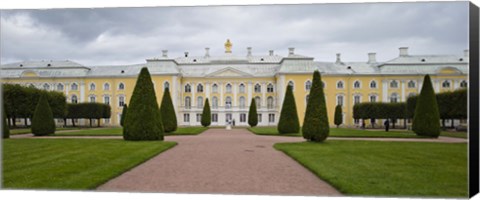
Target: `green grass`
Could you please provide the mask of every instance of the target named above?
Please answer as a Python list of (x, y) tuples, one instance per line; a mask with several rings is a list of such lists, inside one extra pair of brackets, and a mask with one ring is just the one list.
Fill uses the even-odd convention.
[[(367, 130), (356, 129), (338, 128), (330, 128), (329, 137), (365, 137), (388, 138), (420, 138), (412, 132), (400, 131), (391, 131), (387, 132), (380, 130), (373, 130), (375, 131)], [(279, 134), (276, 127), (255, 127), (253, 128), (248, 128), (248, 130), (255, 134), (260, 135), (286, 136), (295, 136), (302, 137), (301, 128), (299, 133), (289, 134)]]
[(66, 189), (70, 190), (85, 189), (94, 189), (98, 186), (132, 168), (140, 164), (158, 154), (176, 145), (176, 142), (149, 141), (143, 142), (131, 142), (122, 140), (76, 139), (12, 139), (3, 141), (3, 187), (10, 189)]
[[(31, 133), (31, 129), (29, 128), (21, 128), (17, 129), (10, 129), (10, 134), (13, 135), (26, 134)], [(57, 126), (56, 131), (71, 130), (75, 130), (80, 128), (58, 128)]]
[(434, 197), (467, 197), (468, 193), (467, 152), (467, 144), (456, 144), (434, 143), (359, 141), (327, 141), (323, 143), (312, 143), (308, 142), (298, 143), (282, 143), (273, 145), (277, 149), (283, 151), (322, 179), (328, 182), (342, 193), (350, 195), (383, 196), (411, 196)]
[(442, 131), (440, 134), (440, 136), (452, 137), (459, 138), (463, 138), (467, 139), (468, 137), (468, 133), (466, 132), (452, 132)]
[[(59, 133), (55, 133), (54, 136), (122, 136), (122, 128), (103, 128), (101, 129), (85, 130), (66, 132)], [(175, 135), (197, 135), (208, 129), (209, 128), (201, 127), (180, 127), (174, 132), (165, 134), (166, 136)]]

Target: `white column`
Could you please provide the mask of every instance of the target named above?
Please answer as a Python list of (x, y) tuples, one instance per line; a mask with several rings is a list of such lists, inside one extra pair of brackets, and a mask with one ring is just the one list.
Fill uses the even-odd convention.
[(247, 84), (247, 89), (248, 99), (246, 101), (246, 106), (250, 106), (251, 101), (252, 97), (253, 89), (252, 83), (253, 84), (250, 80)]
[(383, 93), (382, 102), (388, 102), (388, 88), (389, 84), (388, 80), (383, 80), (382, 83), (383, 90), (382, 93)]
[(266, 104), (266, 93), (267, 89), (266, 86), (266, 82), (262, 82), (261, 84), (262, 90), (262, 96), (261, 105), (263, 108)]
[(405, 102), (406, 101), (405, 92), (405, 80), (401, 80), (401, 96), (402, 94), (401, 98), (401, 102)]
[(85, 102), (85, 84), (82, 80), (82, 82), (80, 82), (80, 98), (78, 102), (80, 103)]
[(237, 93), (237, 82), (233, 82), (232, 86), (233, 88), (233, 93), (232, 106), (234, 107), (238, 106)]
[[(197, 106), (196, 101), (195, 92), (196, 90), (195, 83), (192, 82), (191, 85), (191, 91), (192, 95), (191, 100), (191, 104), (192, 108), (196, 108), (196, 104)], [(192, 120), (192, 117), (191, 118)]]
[[(223, 82), (222, 82), (218, 83), (218, 84), (220, 95), (220, 99), (218, 101), (218, 106), (221, 107), (219, 106), (224, 106), (224, 101), (223, 86)], [(225, 118), (224, 119), (225, 121)]]

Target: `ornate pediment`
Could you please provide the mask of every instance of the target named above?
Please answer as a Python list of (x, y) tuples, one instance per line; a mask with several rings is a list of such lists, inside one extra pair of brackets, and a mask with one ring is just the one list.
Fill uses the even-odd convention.
[(245, 77), (252, 77), (252, 75), (248, 73), (242, 71), (229, 67), (230, 68), (225, 68), (211, 73), (206, 76), (209, 77), (240, 77), (238, 78)]

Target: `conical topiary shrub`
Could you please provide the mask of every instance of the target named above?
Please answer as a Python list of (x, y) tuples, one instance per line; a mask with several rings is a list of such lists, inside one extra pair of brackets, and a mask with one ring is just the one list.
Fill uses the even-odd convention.
[(334, 123), (337, 127), (338, 128), (343, 122), (342, 113), (342, 109), (341, 105), (337, 105), (335, 108), (334, 119)]
[(327, 112), (324, 95), (323, 88), (321, 85), (321, 77), (319, 72), (315, 71), (313, 75), (313, 81), (309, 97), (307, 104), (306, 112), (302, 129), (303, 136), (307, 141), (320, 142), (324, 141), (328, 137), (329, 133), (329, 128)]
[(201, 122), (202, 126), (207, 127), (211, 124), (211, 112), (209, 104), (209, 102), (208, 98), (206, 98), (205, 103), (202, 114)]
[(31, 129), (32, 133), (36, 136), (43, 136), (56, 133), (55, 132), (55, 124), (52, 112), (49, 104), (47, 101), (46, 93), (42, 93), (35, 109), (32, 120)]
[(122, 111), (120, 122), (120, 125), (123, 127), (125, 123), (125, 117), (127, 113), (128, 108), (127, 105), (128, 104), (124, 104)]
[(437, 102), (434, 90), (432, 86), (431, 80), (429, 74), (424, 77), (423, 85), (420, 94), (417, 99), (413, 120), (412, 124), (412, 128), (415, 133), (420, 136), (434, 137), (438, 137), (440, 134), (440, 116)]
[(257, 114), (256, 103), (254, 98), (252, 98), (249, 110), (248, 117), (248, 123), (251, 127), (255, 127), (258, 123), (258, 118)]
[(279, 122), (277, 128), (279, 132), (279, 133), (283, 134), (290, 133), (298, 133), (300, 128), (298, 116), (295, 99), (292, 90), (292, 86), (288, 84), (283, 103), (280, 117)]
[(136, 82), (136, 84), (131, 97), (125, 118), (123, 132), (123, 138), (126, 140), (163, 140), (164, 136), (164, 130), (159, 107), (157, 103), (154, 87), (148, 69), (144, 67), (141, 70)]
[(170, 95), (169, 88), (167, 87), (164, 92), (164, 93), (161, 104), (160, 110), (162, 115), (162, 119), (164, 128), (164, 131), (168, 133), (173, 132), (177, 130), (177, 120), (176, 115), (171, 97)]
[(7, 139), (5, 138), (9, 138), (10, 134), (9, 129), (9, 127), (7, 123), (6, 112), (3, 106), (3, 114), (2, 112), (3, 117), (1, 118), (3, 118), (2, 125), (2, 138)]

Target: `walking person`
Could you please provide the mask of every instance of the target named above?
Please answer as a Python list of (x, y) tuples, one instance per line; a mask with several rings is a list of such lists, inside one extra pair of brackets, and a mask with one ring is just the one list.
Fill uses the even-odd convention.
[(389, 130), (389, 120), (388, 119), (384, 122), (385, 130), (387, 133)]

